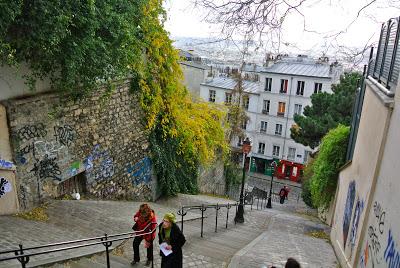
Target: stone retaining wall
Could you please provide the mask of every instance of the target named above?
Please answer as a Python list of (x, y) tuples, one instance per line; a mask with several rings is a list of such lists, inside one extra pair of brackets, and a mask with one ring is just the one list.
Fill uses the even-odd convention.
[(23, 210), (31, 207), (43, 199), (49, 197), (57, 197), (65, 187), (71, 187), (69, 180), (73, 177), (77, 178), (85, 184), (87, 193), (103, 199), (114, 198), (141, 200), (150, 200), (156, 197), (156, 183), (149, 154), (149, 147), (148, 136), (144, 129), (143, 114), (138, 100), (138, 96), (129, 92), (129, 81), (120, 81), (111, 95), (106, 98), (102, 98), (106, 89), (101, 90), (82, 100), (65, 102), (57, 94), (44, 94), (22, 99), (9, 100), (2, 103), (7, 107), (8, 118), (14, 162), (17, 168), (16, 172), (17, 190), (20, 206)]

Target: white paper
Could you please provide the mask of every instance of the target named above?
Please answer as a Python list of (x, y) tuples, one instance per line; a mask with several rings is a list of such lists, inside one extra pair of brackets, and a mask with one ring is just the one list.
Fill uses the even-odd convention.
[(172, 250), (168, 250), (166, 247), (168, 244), (166, 242), (162, 242), (164, 243), (160, 244), (160, 249), (164, 255), (165, 256), (167, 256), (171, 254), (172, 252)]

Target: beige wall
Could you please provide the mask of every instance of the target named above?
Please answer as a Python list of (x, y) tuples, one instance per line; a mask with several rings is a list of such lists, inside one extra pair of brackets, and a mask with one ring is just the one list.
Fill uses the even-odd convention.
[(399, 201), (400, 181), (400, 176), (398, 170), (400, 163), (399, 153), (400, 149), (400, 94), (398, 94), (395, 101), (395, 105), (387, 134), (386, 145), (383, 152), (383, 156), (380, 162), (380, 169), (377, 178), (376, 188), (373, 192), (366, 222), (364, 224), (364, 232), (361, 240), (359, 253), (355, 262), (355, 267), (400, 267), (400, 205)]
[(50, 83), (48, 79), (43, 80), (45, 81), (39, 80), (37, 82), (35, 91), (30, 90), (26, 83), (24, 76), (30, 74), (28, 67), (24, 64), (20, 64), (17, 68), (6, 66), (0, 66), (0, 101), (16, 97), (32, 95), (37, 93), (47, 91), (50, 87)]
[(207, 70), (205, 70), (181, 64), (181, 66), (184, 76), (184, 84), (192, 95), (197, 96), (201, 95), (200, 94), (200, 84), (204, 82), (207, 74)]
[(18, 212), (18, 200), (16, 191), (15, 172), (15, 166), (12, 161), (11, 152), (7, 122), (6, 113), (5, 107), (0, 104), (0, 215), (9, 214)]
[(382, 152), (383, 147), (388, 124), (391, 114), (391, 108), (382, 99), (377, 93), (377, 89), (367, 84), (361, 118), (352, 162), (348, 165), (340, 172), (338, 190), (336, 197), (336, 202), (335, 213), (333, 221), (331, 236), (332, 243), (342, 267), (352, 267), (355, 261), (359, 238), (363, 221), (370, 196), (371, 187), (376, 177), (377, 168), (379, 163), (379, 156)]

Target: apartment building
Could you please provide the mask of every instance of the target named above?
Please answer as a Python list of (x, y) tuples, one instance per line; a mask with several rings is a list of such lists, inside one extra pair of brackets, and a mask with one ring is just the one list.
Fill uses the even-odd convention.
[[(296, 57), (281, 57), (267, 63), (267, 68), (253, 65), (246, 65), (243, 72), (245, 96), (242, 101), (250, 120), (243, 125), (246, 136), (252, 140), (251, 166), (253, 171), (267, 174), (269, 165), (273, 160), (281, 162), (276, 173), (278, 177), (297, 181), (304, 164), (308, 159), (311, 149), (295, 142), (290, 137), (290, 129), (294, 124), (294, 114), (303, 114), (305, 106), (311, 105), (311, 94), (325, 92), (331, 93), (331, 85), (339, 80), (342, 68), (338, 63), (330, 64), (328, 58), (322, 58), (315, 60), (302, 55)], [(236, 81), (230, 78), (223, 78), (217, 77), (202, 83), (200, 87), (200, 96), (207, 101), (219, 103), (228, 103), (232, 97), (232, 89), (236, 86)], [(236, 148), (242, 143), (238, 136), (231, 145)]]

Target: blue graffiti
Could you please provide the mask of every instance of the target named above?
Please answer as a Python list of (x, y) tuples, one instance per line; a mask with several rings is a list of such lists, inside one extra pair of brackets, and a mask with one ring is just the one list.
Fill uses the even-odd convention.
[[(101, 151), (100, 149), (100, 145), (96, 145), (93, 150), (91, 154), (84, 160), (84, 164), (85, 168), (89, 175), (89, 176), (95, 180), (99, 180), (108, 178), (113, 176), (115, 171), (115, 166), (114, 168), (113, 160), (107, 151)], [(95, 165), (95, 161), (100, 164)]]
[(355, 185), (355, 181), (351, 181), (349, 185), (345, 207), (344, 211), (343, 220), (343, 242), (344, 248), (345, 248), (347, 240), (350, 224), (354, 202), (356, 189)]
[(359, 199), (358, 198), (355, 206), (355, 210), (354, 213), (352, 226), (351, 228), (350, 239), (351, 247), (353, 248), (355, 244), (356, 240), (357, 232), (360, 218), (364, 208), (364, 201)]
[(151, 173), (152, 169), (151, 164), (151, 159), (147, 157), (145, 157), (133, 166), (129, 164), (128, 166), (127, 164), (127, 172), (129, 177), (131, 177), (133, 185), (138, 185), (142, 183), (147, 184), (151, 181)]
[(13, 167), (13, 163), (2, 159), (0, 159), (0, 168), (11, 169)]
[(396, 245), (394, 240), (393, 237), (391, 230), (389, 228), (388, 241), (387, 246), (384, 253), (384, 258), (388, 265), (388, 268), (400, 268), (400, 254), (398, 250), (396, 249)]

